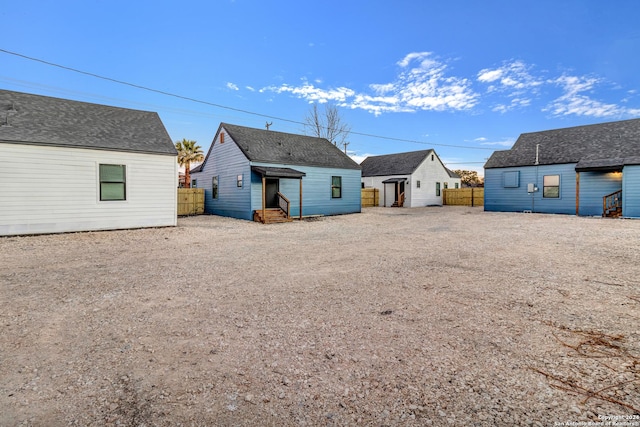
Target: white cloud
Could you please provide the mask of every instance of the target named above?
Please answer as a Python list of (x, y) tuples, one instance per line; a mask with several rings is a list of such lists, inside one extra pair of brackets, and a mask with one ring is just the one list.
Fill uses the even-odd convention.
[(543, 80), (532, 75), (529, 71), (531, 67), (527, 66), (524, 62), (517, 60), (510, 62), (505, 62), (502, 66), (495, 69), (483, 69), (477, 75), (477, 80), (482, 83), (491, 83), (487, 88), (487, 93), (492, 93), (496, 92), (504, 94), (507, 98), (511, 98), (509, 102), (502, 102), (495, 105), (492, 109), (492, 111), (504, 113), (513, 109), (525, 107), (531, 104), (531, 96), (537, 95), (540, 87), (544, 84)]
[(550, 111), (553, 115), (560, 116), (572, 115), (598, 117), (607, 117), (628, 115), (633, 114), (639, 110), (626, 109), (614, 104), (608, 104), (592, 99), (588, 96), (584, 95), (583, 92), (591, 92), (602, 81), (594, 77), (588, 77), (570, 76), (564, 75), (550, 82), (562, 87), (564, 94), (550, 103), (543, 111)]
[(340, 105), (344, 105), (347, 99), (352, 97), (356, 94), (354, 91), (348, 88), (342, 87), (327, 90), (315, 87), (314, 85), (307, 82), (305, 82), (300, 86), (290, 86), (286, 84), (278, 87), (268, 87), (261, 90), (272, 91), (279, 94), (282, 93), (290, 93), (311, 103), (315, 102), (322, 103), (326, 103), (330, 101), (335, 102)]
[(255, 88), (254, 88), (251, 86), (245, 86), (246, 89), (252, 92), (255, 92), (256, 91)]
[(415, 53), (410, 53), (406, 55), (403, 59), (397, 62), (400, 67), (406, 67), (412, 62), (416, 60), (420, 60), (421, 64), (422, 64), (426, 67), (430, 67), (430, 62), (431, 64), (432, 60), (428, 58), (433, 54), (430, 52), (413, 52)]
[[(490, 141), (485, 138), (480, 138), (475, 141), (479, 141), (481, 146), (493, 146), (506, 147), (510, 147), (515, 143), (515, 139), (513, 138), (505, 138), (501, 140), (495, 141)], [(482, 141), (479, 140), (482, 139)]]
[(487, 83), (496, 81), (496, 80), (500, 79), (503, 74), (503, 70), (499, 69), (494, 70), (484, 69), (485, 70), (481, 70), (478, 74), (478, 79), (479, 81)]
[[(470, 111), (484, 101), (493, 112), (504, 113), (514, 110), (529, 108), (543, 95), (542, 87), (559, 86), (563, 93), (541, 110), (557, 115), (576, 115), (602, 117), (629, 115), (640, 116), (640, 109), (625, 108), (593, 99), (591, 93), (602, 82), (596, 78), (564, 75), (556, 78), (542, 77), (549, 72), (532, 74), (534, 67), (520, 60), (505, 61), (499, 67), (485, 68), (476, 73), (474, 79), (452, 75), (449, 63), (438, 58), (431, 52), (411, 52), (397, 62), (397, 75), (389, 81), (369, 84), (362, 92), (343, 86), (332, 88), (325, 88), (321, 79), (310, 81), (303, 79), (299, 85), (282, 84), (258, 89), (260, 93), (288, 94), (311, 103), (333, 103), (340, 107), (363, 110), (378, 116), (387, 113), (427, 111)], [(635, 95), (636, 90), (629, 90), (619, 104), (629, 103), (629, 97)], [(485, 90), (483, 94), (474, 89), (474, 83)], [(228, 89), (239, 90), (235, 84), (227, 83)], [(253, 87), (246, 90), (256, 91)]]
[(226, 85), (227, 88), (231, 90), (238, 91), (239, 89), (237, 85), (233, 83), (229, 82)]
[(303, 85), (293, 86), (285, 84), (278, 87), (270, 87), (262, 89), (280, 93), (290, 93), (307, 101), (323, 103), (331, 101), (336, 103), (340, 106), (353, 109), (361, 109), (377, 115), (389, 112), (413, 112), (421, 110), (439, 111), (452, 110), (467, 110), (472, 108), (478, 103), (478, 96), (471, 88), (471, 82), (467, 79), (447, 75), (447, 65), (433, 58), (430, 52), (416, 52), (407, 55), (396, 64), (401, 67), (398, 75), (393, 82), (372, 84), (368, 86), (372, 93), (357, 93), (353, 90), (345, 87), (330, 89), (322, 89), (304, 80)]

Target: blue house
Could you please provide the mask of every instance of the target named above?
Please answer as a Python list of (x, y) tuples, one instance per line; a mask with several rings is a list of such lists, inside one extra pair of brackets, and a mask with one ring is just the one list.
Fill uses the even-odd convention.
[(628, 120), (522, 134), (511, 149), (494, 152), (485, 165), (485, 211), (533, 212), (615, 217), (640, 217), (640, 119)]
[(327, 139), (245, 127), (225, 123), (221, 123), (203, 163), (191, 171), (192, 179), (196, 187), (205, 189), (205, 212), (213, 214), (266, 223), (288, 221), (293, 217), (355, 213), (361, 211), (361, 167)]

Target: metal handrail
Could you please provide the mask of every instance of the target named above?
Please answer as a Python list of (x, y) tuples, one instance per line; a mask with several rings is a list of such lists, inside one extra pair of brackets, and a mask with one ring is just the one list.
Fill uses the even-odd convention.
[(290, 202), (282, 193), (278, 192), (277, 194), (278, 198), (278, 203), (279, 207), (282, 211), (286, 213), (287, 217), (287, 219), (290, 218)]
[(603, 216), (606, 216), (610, 211), (615, 210), (622, 207), (622, 190), (617, 190), (619, 191), (614, 192), (603, 197)]

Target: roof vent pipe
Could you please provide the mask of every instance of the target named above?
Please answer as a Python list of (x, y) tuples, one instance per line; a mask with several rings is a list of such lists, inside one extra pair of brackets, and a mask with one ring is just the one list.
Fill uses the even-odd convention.
[(539, 165), (539, 144), (536, 144), (536, 152), (535, 161), (535, 165)]

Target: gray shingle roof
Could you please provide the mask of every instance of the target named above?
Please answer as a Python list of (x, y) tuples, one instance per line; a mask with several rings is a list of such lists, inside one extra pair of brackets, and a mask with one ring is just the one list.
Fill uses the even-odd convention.
[(235, 142), (249, 160), (254, 162), (311, 166), (340, 168), (345, 169), (360, 169), (359, 165), (328, 140), (323, 138), (286, 133), (269, 130), (258, 129), (223, 123), (219, 127), (224, 129)]
[(485, 165), (485, 169), (534, 165), (536, 157), (536, 147), (538, 144), (538, 159), (540, 165), (576, 163), (576, 170), (599, 169), (615, 169), (630, 164), (640, 164), (640, 118), (622, 121), (612, 122), (521, 134), (511, 150), (495, 151)]
[(435, 154), (433, 149), (418, 151), (367, 157), (361, 164), (363, 177), (372, 176), (407, 175), (412, 174), (421, 163), (431, 154)]
[(157, 113), (122, 108), (4, 90), (0, 90), (0, 142), (59, 146), (173, 155), (177, 154), (175, 147)]

